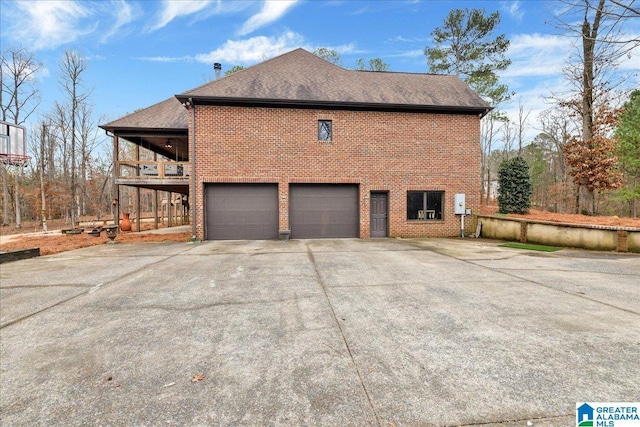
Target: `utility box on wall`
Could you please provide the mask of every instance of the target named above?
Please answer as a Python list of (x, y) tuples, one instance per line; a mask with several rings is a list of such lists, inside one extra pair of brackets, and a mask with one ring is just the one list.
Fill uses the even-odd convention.
[(465, 215), (466, 213), (466, 209), (465, 194), (460, 194), (460, 193), (454, 195), (454, 213), (457, 215)]

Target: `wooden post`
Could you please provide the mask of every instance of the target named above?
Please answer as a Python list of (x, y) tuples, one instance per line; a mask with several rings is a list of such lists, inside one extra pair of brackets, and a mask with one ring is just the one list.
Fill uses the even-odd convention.
[[(135, 187), (135, 192), (136, 196), (135, 200), (136, 220), (136, 231), (139, 232), (141, 231), (140, 226), (141, 215), (140, 214), (140, 187)], [(138, 162), (137, 175), (140, 176), (140, 145), (136, 144), (136, 161)]]
[[(154, 189), (153, 191), (152, 206), (154, 213), (154, 228), (156, 231), (159, 227), (158, 222), (158, 191)], [(154, 162), (157, 162), (157, 153), (154, 152), (153, 156), (154, 158)]]
[(135, 187), (136, 199), (135, 199), (136, 221), (136, 231), (139, 232), (141, 231), (140, 223), (141, 221), (141, 216), (140, 209), (141, 205), (140, 192), (140, 187)]
[(119, 157), (119, 139), (117, 135), (114, 135), (113, 139), (114, 143), (114, 148), (113, 159), (114, 163), (113, 174), (113, 222), (114, 225), (119, 225), (120, 209), (120, 186), (115, 184), (115, 182), (118, 177), (120, 173)]
[[(163, 204), (163, 209), (162, 213), (163, 219), (163, 225), (165, 225), (165, 208), (166, 206), (167, 216), (167, 227), (168, 225), (168, 215), (169, 213), (168, 202)], [(168, 201), (169, 193), (170, 192), (166, 191), (164, 193), (164, 200), (162, 201)]]
[(168, 208), (168, 227), (172, 227), (173, 225), (173, 216), (172, 201), (173, 193), (171, 192), (169, 192), (169, 197), (167, 206)]
[(154, 228), (156, 231), (159, 227), (158, 208), (158, 192), (157, 190), (153, 190), (152, 206), (154, 213)]

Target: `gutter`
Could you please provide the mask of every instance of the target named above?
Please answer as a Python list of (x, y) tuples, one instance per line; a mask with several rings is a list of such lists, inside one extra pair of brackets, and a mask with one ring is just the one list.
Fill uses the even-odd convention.
[(196, 227), (197, 211), (196, 196), (197, 192), (196, 187), (196, 166), (195, 155), (196, 151), (195, 147), (196, 143), (195, 122), (195, 106), (191, 97), (187, 99), (187, 104), (191, 112), (192, 135), (191, 144), (191, 168), (192, 186), (193, 192), (190, 204), (192, 211), (192, 241), (196, 241), (197, 237)]
[[(487, 105), (469, 106), (441, 105), (407, 104), (343, 101), (303, 100), (256, 98), (201, 96), (193, 96), (188, 98), (191, 102), (195, 102), (204, 105), (276, 108), (319, 109), (338, 110), (363, 111), (404, 112), (443, 114), (477, 115), (482, 118), (493, 108)], [(175, 95), (182, 102), (186, 101), (185, 96)]]

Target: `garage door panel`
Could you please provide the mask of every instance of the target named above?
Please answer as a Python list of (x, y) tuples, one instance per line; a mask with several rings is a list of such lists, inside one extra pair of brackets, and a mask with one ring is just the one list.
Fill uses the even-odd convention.
[(334, 238), (359, 237), (359, 218), (358, 185), (336, 185), (296, 184), (290, 186), (290, 221), (292, 238)]
[(210, 240), (273, 239), (278, 239), (278, 192), (276, 184), (208, 184), (205, 189), (206, 199), (206, 238)]

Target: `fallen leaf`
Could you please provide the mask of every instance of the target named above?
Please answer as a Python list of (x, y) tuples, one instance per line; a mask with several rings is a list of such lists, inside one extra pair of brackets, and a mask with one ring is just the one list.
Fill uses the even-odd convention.
[(198, 382), (204, 379), (204, 375), (205, 374), (201, 373), (196, 375), (191, 379), (191, 382)]

